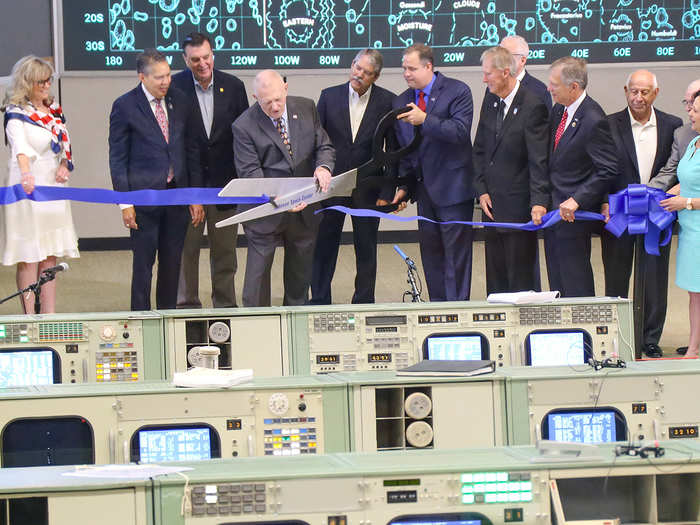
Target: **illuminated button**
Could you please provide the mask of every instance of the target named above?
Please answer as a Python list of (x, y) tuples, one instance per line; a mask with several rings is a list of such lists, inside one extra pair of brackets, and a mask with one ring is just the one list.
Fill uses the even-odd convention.
[(508, 481), (508, 473), (504, 472), (500, 472), (498, 473), (497, 474), (497, 480), (500, 481)]
[(461, 482), (464, 483), (471, 483), (473, 480), (473, 475), (471, 474), (462, 474), (461, 477)]
[(134, 379), (137, 379), (138, 377), (138, 373), (131, 373), (131, 377)]
[(497, 481), (497, 477), (496, 473), (487, 473), (486, 476), (486, 481), (489, 482), (493, 482)]
[(464, 494), (462, 498), (462, 503), (467, 504), (473, 504), (475, 500), (473, 494)]
[(510, 482), (508, 485), (508, 489), (506, 490), (513, 491), (519, 491), (520, 489), (521, 483), (519, 482)]
[(483, 473), (476, 473), (478, 474), (474, 474), (473, 479), (474, 482), (482, 482), (486, 481), (486, 475)]
[(471, 485), (463, 485), (462, 488), (462, 493), (465, 494), (469, 494), (473, 493), (473, 486)]
[(296, 435), (295, 436), (291, 436), (291, 440), (294, 442), (298, 442), (300, 440), (300, 436)]
[(509, 493), (509, 501), (512, 502), (516, 502), (521, 501), (521, 499), (522, 495), (519, 493)]
[(282, 443), (275, 443), (274, 446), (276, 448), (282, 448)]
[(474, 493), (482, 493), (486, 492), (486, 485), (482, 483), (473, 485)]
[(521, 482), (520, 487), (520, 489), (521, 491), (530, 492), (532, 491), (532, 482), (528, 481), (526, 482)]
[[(498, 483), (498, 491), (501, 492), (506, 492), (509, 490), (509, 483), (505, 482), (501, 482), (503, 483)], [(511, 486), (512, 484), (512, 483), (510, 484)]]
[(498, 492), (498, 483), (487, 483), (486, 486), (486, 492), (491, 492), (489, 493)]
[(313, 448), (317, 446), (316, 442), (309, 442), (308, 445), (311, 448)]
[(520, 494), (521, 498), (521, 501), (526, 502), (532, 501), (533, 497), (532, 492), (524, 492)]
[(508, 502), (509, 500), (508, 493), (500, 493), (498, 494), (497, 495), (497, 501), (500, 502)]
[(497, 496), (499, 495), (492, 493), (486, 493), (484, 499), (486, 503), (492, 503), (497, 502)]

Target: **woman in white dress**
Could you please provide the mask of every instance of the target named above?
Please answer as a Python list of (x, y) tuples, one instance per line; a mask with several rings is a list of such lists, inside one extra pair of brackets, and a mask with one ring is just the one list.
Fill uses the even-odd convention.
[[(28, 56), (19, 60), (13, 68), (11, 82), (1, 109), (5, 112), (5, 135), (11, 150), (6, 186), (20, 184), (25, 193), (31, 194), (36, 186), (65, 186), (73, 169), (69, 138), (60, 106), (54, 102), (50, 92), (53, 70), (49, 63), (34, 56)], [(69, 201), (52, 201), (38, 202), (25, 199), (2, 207), (3, 218), (0, 245), (3, 265), (17, 265), (17, 289), (23, 289), (38, 280), (43, 270), (55, 266), (57, 257), (79, 257)], [(56, 284), (54, 279), (41, 287), (41, 313), (55, 312)], [(23, 294), (23, 306), (25, 313), (34, 313), (34, 293)]]

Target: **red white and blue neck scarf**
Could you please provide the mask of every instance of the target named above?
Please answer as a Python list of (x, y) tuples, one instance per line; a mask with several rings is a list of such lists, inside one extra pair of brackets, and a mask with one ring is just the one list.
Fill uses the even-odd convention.
[(26, 107), (22, 107), (13, 105), (7, 107), (4, 119), (5, 128), (10, 119), (18, 119), (28, 123), (42, 127), (52, 134), (51, 148), (54, 153), (60, 156), (61, 160), (66, 160), (69, 171), (73, 170), (73, 166), (70, 141), (69, 135), (65, 123), (66, 121), (61, 108), (58, 104), (54, 102), (49, 107), (50, 112), (42, 116), (34, 106), (30, 104)]

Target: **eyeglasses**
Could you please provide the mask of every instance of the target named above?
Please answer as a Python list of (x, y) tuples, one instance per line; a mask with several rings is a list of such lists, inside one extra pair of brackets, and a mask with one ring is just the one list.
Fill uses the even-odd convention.
[(43, 85), (47, 83), (50, 84), (52, 83), (52, 79), (50, 76), (49, 78), (42, 80), (35, 81), (36, 84), (39, 85)]

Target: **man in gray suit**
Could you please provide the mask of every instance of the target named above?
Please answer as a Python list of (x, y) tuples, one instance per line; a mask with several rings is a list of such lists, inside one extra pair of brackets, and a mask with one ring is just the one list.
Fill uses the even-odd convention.
[[(236, 170), (239, 178), (314, 177), (322, 191), (328, 191), (335, 162), (335, 151), (329, 138), (321, 124), (314, 102), (307, 98), (287, 96), (287, 85), (276, 71), (264, 70), (257, 74), (254, 83), (254, 97), (257, 102), (242, 114), (233, 124), (233, 145)], [(301, 305), (307, 302), (311, 276), (314, 249), (319, 219), (313, 215), (319, 204), (307, 207), (305, 203), (301, 203), (289, 212), (272, 215), (244, 223), (243, 227), (248, 243), (246, 268), (242, 300), (245, 307), (271, 305), (271, 271), (276, 245), (284, 245), (284, 305)], [(241, 211), (251, 207), (239, 206)]]
[[(676, 169), (690, 142), (697, 134), (692, 128), (692, 121), (680, 127), (674, 131), (674, 139), (671, 154), (663, 168), (659, 171), (658, 175), (651, 180), (648, 185), (678, 195), (679, 189), (673, 187), (679, 183), (676, 174)], [(683, 103), (686, 111), (690, 117), (692, 107), (695, 93), (700, 90), (700, 78), (690, 83), (687, 88), (684, 96)]]

